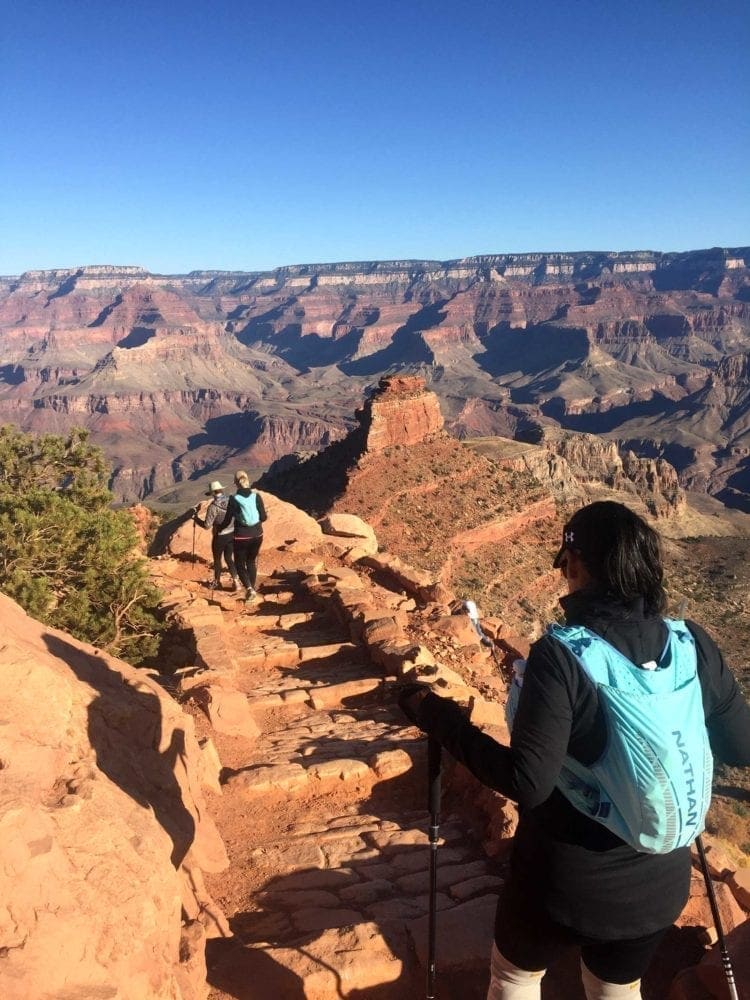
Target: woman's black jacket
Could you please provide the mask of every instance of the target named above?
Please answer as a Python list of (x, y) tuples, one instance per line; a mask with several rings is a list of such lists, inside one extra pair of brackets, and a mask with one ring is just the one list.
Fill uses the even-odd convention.
[[(546, 635), (532, 645), (509, 747), (503, 746), (471, 724), (457, 705), (430, 692), (418, 705), (417, 725), (436, 739), (485, 784), (519, 803), (519, 824), (513, 847), (510, 875), (516, 887), (531, 895), (552, 919), (584, 935), (603, 940), (641, 937), (670, 925), (681, 912), (689, 893), (690, 848), (681, 848), (663, 856), (638, 853), (600, 824), (578, 812), (554, 786), (566, 753), (588, 766), (603, 753), (606, 735), (595, 687), (566, 648)], [(687, 622), (696, 642), (699, 674), (710, 741), (715, 757), (730, 765), (750, 765), (750, 710), (714, 641), (696, 624)], [(662, 618), (645, 614), (640, 599), (629, 606), (579, 591), (560, 600), (568, 623), (588, 626), (636, 664), (659, 659), (667, 638)]]

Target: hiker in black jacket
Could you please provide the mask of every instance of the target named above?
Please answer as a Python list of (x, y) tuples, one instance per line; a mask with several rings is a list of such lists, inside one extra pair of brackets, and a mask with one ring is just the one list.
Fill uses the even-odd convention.
[[(581, 946), (583, 984), (588, 1000), (634, 1000), (640, 996), (640, 980), (663, 936), (682, 910), (688, 898), (691, 869), (690, 847), (681, 847), (662, 855), (637, 851), (599, 822), (576, 809), (556, 786), (566, 754), (587, 766), (600, 759), (608, 733), (596, 688), (567, 647), (547, 634), (531, 646), (509, 746), (500, 745), (469, 722), (458, 705), (417, 684), (404, 688), (398, 701), (408, 717), (465, 765), (480, 781), (519, 803), (519, 822), (513, 845), (509, 877), (498, 903), (488, 1000), (532, 1000), (541, 996), (541, 980), (547, 968), (570, 943)], [(566, 576), (569, 593), (560, 600), (568, 625), (584, 625), (637, 665), (654, 670), (664, 650), (667, 629), (661, 616), (666, 605), (658, 534), (622, 504), (606, 502), (585, 506), (567, 523), (554, 565)], [(697, 624), (686, 622), (696, 646), (700, 687), (711, 749), (718, 759), (733, 766), (750, 765), (750, 710), (715, 644)]]
[(259, 598), (256, 591), (257, 575), (257, 560), (263, 541), (263, 522), (268, 519), (262, 498), (251, 486), (248, 474), (239, 470), (235, 475), (236, 492), (229, 500), (228, 515), (233, 518), (234, 528), (233, 543), (235, 560), (240, 578), (246, 589), (245, 604), (251, 604)]
[(221, 590), (222, 558), (231, 576), (230, 590), (238, 591), (237, 574), (234, 558), (234, 526), (232, 517), (227, 518), (227, 512), (229, 497), (225, 495), (223, 485), (218, 480), (212, 482), (206, 495), (213, 498), (207, 509), (205, 519), (199, 518), (196, 507), (194, 514), (194, 521), (203, 528), (212, 530), (213, 581), (211, 587)]

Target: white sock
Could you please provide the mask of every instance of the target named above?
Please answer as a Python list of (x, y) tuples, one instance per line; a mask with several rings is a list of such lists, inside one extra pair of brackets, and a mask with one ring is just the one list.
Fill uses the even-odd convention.
[(493, 944), (491, 959), (491, 980), (486, 1000), (541, 1000), (541, 981), (546, 970), (536, 971), (526, 971), (510, 963)]
[(584, 989), (587, 1000), (641, 1000), (640, 979), (626, 984), (617, 984), (605, 982), (594, 975), (581, 960), (581, 970)]

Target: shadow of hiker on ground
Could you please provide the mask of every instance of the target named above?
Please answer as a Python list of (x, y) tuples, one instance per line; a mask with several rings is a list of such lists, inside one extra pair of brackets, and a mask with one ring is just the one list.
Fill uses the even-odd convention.
[(153, 811), (155, 818), (172, 840), (171, 862), (178, 868), (195, 838), (195, 821), (183, 801), (181, 788), (175, 775), (175, 764), (185, 753), (185, 732), (179, 728), (174, 729), (168, 746), (162, 750), (162, 713), (158, 696), (123, 682), (121, 674), (109, 667), (104, 658), (81, 650), (58, 636), (46, 633), (44, 640), (51, 654), (65, 662), (80, 680), (98, 692), (97, 697), (88, 705), (88, 735), (99, 769), (142, 807)]
[[(350, 787), (359, 794), (356, 810), (339, 815), (341, 782), (333, 778), (320, 781), (321, 806), (329, 790), (333, 797), (320, 816), (320, 831), (301, 834), (322, 851), (321, 863), (301, 868), (286, 866), (284, 848), (276, 859), (274, 841), (268, 841), (269, 853), (259, 856), (259, 880), (247, 907), (247, 895), (229, 922), (236, 939), (246, 951), (265, 951), (265, 959), (243, 957), (240, 962), (282, 984), (288, 992), (259, 989), (256, 995), (296, 1000), (313, 990), (334, 1000), (393, 1000), (422, 995), (424, 968), (408, 926), (415, 922), (419, 941), (426, 937), (422, 927), (429, 909), (429, 847), (427, 843), (426, 742), (420, 738), (412, 751), (416, 766), (405, 772), (370, 784), (365, 776), (361, 788)], [(483, 952), (474, 969), (443, 969), (440, 996), (446, 1000), (478, 1000), (486, 994), (489, 961)], [(328, 756), (362, 760), (360, 740), (306, 736), (298, 743), (306, 763)], [(441, 865), (465, 866), (476, 861), (478, 845), (467, 840), (466, 831), (446, 817), (441, 829), (447, 840), (441, 848)], [(233, 953), (223, 945), (215, 969), (209, 971), (209, 981), (225, 990)], [(272, 963), (286, 965), (305, 984), (285, 979)], [(445, 887), (439, 889), (438, 908), (456, 904)], [(255, 1000), (252, 990), (238, 988), (232, 995), (244, 1000)], [(390, 732), (397, 739), (404, 730), (391, 722)], [(369, 745), (367, 757), (384, 749), (380, 739), (378, 748)], [(307, 825), (309, 814), (304, 810), (299, 817)], [(491, 920), (486, 921), (486, 934), (491, 932)], [(290, 827), (291, 844), (297, 841)]]

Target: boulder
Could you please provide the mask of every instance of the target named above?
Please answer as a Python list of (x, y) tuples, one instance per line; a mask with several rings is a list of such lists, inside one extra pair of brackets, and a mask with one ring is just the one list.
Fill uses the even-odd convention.
[[(678, 974), (669, 991), (668, 1000), (724, 1000), (728, 995), (726, 979), (723, 969), (720, 949), (716, 944), (706, 955), (698, 965), (684, 970)], [(726, 935), (726, 944), (733, 970), (735, 981), (742, 997), (743, 986), (750, 983), (750, 921), (745, 921)]]
[(332, 512), (319, 521), (324, 535), (336, 536), (358, 540), (364, 539), (375, 543), (375, 551), (377, 551), (377, 539), (373, 528), (361, 518), (352, 514)]
[[(323, 542), (323, 532), (316, 520), (295, 506), (279, 499), (272, 494), (260, 491), (268, 516), (264, 526), (264, 547), (277, 549), (293, 547), (295, 551), (313, 551)], [(196, 560), (212, 567), (211, 546), (211, 532), (194, 525), (191, 518), (185, 519), (184, 515), (162, 527), (159, 532), (162, 550), (178, 558), (191, 559), (193, 552), (193, 541)], [(156, 547), (152, 547), (151, 555), (161, 554)], [(200, 508), (204, 515), (208, 500)]]
[[(204, 930), (182, 923), (183, 901), (200, 878), (200, 870), (220, 871), (229, 864), (224, 846), (206, 810), (201, 789), (200, 756), (191, 718), (145, 673), (28, 617), (16, 604), (0, 594), (3, 635), (0, 663), (4, 684), (3, 724), (0, 728), (0, 899), (0, 994), (6, 1000), (27, 1000), (31, 997), (110, 996), (123, 1000), (193, 1000), (207, 996), (207, 989), (194, 948), (185, 947), (186, 940), (200, 941)], [(204, 926), (205, 896), (193, 909)]]
[(259, 736), (259, 729), (251, 712), (246, 694), (235, 690), (213, 686), (195, 688), (192, 695), (205, 711), (213, 727), (217, 732), (232, 736), (239, 736), (254, 741)]
[(342, 555), (348, 557), (353, 554), (351, 561), (357, 561), (365, 556), (377, 553), (378, 549), (378, 542), (374, 531), (370, 525), (355, 515), (339, 513), (332, 513), (321, 519), (320, 524), (324, 533), (326, 541), (335, 546)]
[[(676, 922), (679, 927), (691, 926), (706, 928), (713, 928), (714, 923), (704, 879), (701, 873), (693, 869), (691, 876), (690, 895), (685, 907)], [(745, 922), (745, 913), (726, 883), (714, 880), (714, 888), (721, 921), (725, 933)]]
[(727, 880), (729, 886), (737, 902), (743, 907), (745, 911), (750, 911), (750, 867), (745, 867), (737, 870), (730, 875)]
[(431, 628), (440, 635), (452, 640), (454, 644), (460, 647), (480, 644), (480, 639), (478, 633), (471, 620), (467, 614), (457, 614), (443, 617), (431, 624)]

